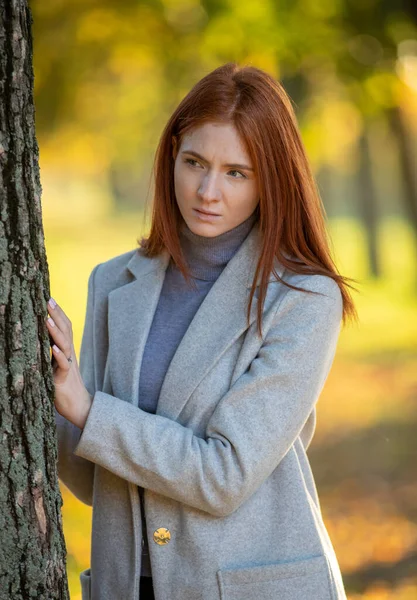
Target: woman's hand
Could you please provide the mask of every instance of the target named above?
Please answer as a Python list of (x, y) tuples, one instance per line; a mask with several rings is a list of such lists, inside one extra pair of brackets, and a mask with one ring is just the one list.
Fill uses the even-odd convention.
[(73, 343), (72, 323), (60, 307), (52, 298), (48, 302), (48, 311), (51, 316), (46, 321), (49, 332), (54, 342), (52, 349), (54, 359), (53, 368), (55, 391), (55, 406), (59, 414), (63, 416), (81, 429), (84, 427), (93, 399), (85, 387), (80, 374), (79, 367), (75, 354)]

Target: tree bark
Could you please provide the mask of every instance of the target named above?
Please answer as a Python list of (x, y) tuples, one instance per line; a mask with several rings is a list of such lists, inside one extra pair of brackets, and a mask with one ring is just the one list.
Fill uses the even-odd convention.
[(50, 358), (50, 340), (45, 324), (49, 294), (49, 274), (45, 250), (40, 198), (41, 190), (34, 120), (31, 14), (26, 0), (0, 0), (0, 437), (0, 596), (0, 600), (69, 599), (66, 571), (66, 553), (61, 514), (62, 499), (59, 488), (57, 469), (57, 449), (54, 404), (54, 389)]

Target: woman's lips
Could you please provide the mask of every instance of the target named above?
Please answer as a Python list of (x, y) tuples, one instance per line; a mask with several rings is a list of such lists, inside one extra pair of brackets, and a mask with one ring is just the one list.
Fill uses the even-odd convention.
[(194, 212), (197, 217), (198, 218), (204, 221), (214, 221), (218, 219), (222, 215), (204, 213), (200, 211), (197, 209), (193, 209)]

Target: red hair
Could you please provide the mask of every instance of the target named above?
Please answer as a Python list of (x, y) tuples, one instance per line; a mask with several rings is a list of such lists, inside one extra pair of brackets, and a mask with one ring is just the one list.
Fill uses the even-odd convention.
[[(167, 249), (173, 260), (188, 282), (190, 277), (181, 249), (179, 231), (182, 217), (177, 204), (174, 189), (174, 152), (180, 145), (183, 134), (207, 122), (221, 122), (233, 124), (245, 144), (257, 176), (260, 199), (256, 208), (263, 242), (248, 305), (248, 319), (259, 273), (261, 273), (257, 318), (258, 330), (260, 334), (263, 307), (269, 275), (273, 270), (274, 257), (285, 267), (296, 273), (325, 275), (334, 279), (341, 291), (343, 302), (343, 325), (349, 317), (357, 320), (357, 313), (348, 288), (350, 279), (339, 274), (331, 256), (325, 222), (325, 212), (304, 148), (291, 102), (283, 87), (269, 74), (253, 66), (242, 66), (229, 62), (215, 69), (200, 80), (180, 103), (165, 126), (157, 148), (153, 170), (155, 187), (150, 235), (137, 241), (147, 256), (152, 257)], [(292, 289), (309, 292), (289, 284), (277, 276), (278, 280)]]

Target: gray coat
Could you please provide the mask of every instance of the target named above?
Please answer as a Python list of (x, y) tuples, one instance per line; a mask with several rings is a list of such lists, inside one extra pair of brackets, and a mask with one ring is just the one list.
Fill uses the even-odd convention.
[(295, 275), (276, 263), (277, 272), (289, 282), (321, 293), (312, 295), (292, 290), (270, 276), (263, 314), (263, 343), (256, 330), (256, 296), (253, 302), (249, 329), (246, 320), (246, 308), (260, 246), (259, 227), (257, 223), (221, 273), (195, 315), (177, 349), (165, 377), (155, 415), (138, 409), (139, 374), (142, 355), (169, 261), (168, 252), (150, 260), (135, 249), (96, 266), (89, 278), (86, 320), (80, 354), (80, 368), (85, 385), (94, 398), (85, 427), (82, 431), (56, 413), (59, 448), (59, 477), (78, 498), (93, 508), (91, 567), (80, 574), (83, 600), (138, 600), (141, 564), (141, 511), (137, 485), (146, 488), (144, 499), (155, 600), (346, 600), (339, 566), (322, 518), (316, 488), (306, 453), (315, 429), (315, 406), (332, 364), (341, 324), (342, 300), (339, 288), (331, 278), (319, 275)]

